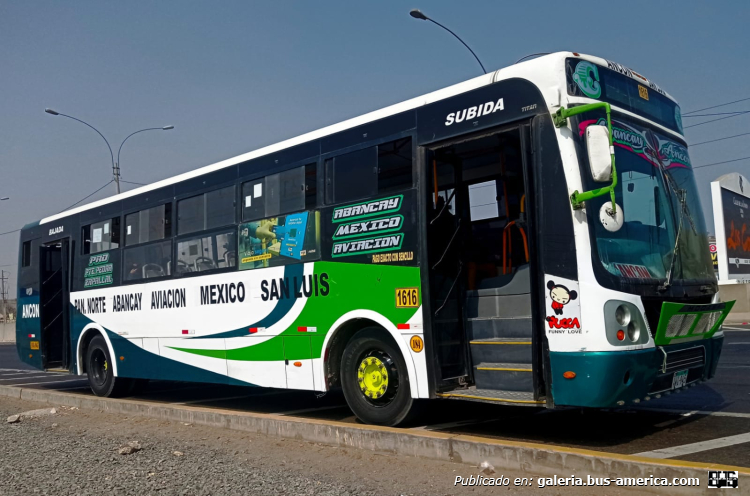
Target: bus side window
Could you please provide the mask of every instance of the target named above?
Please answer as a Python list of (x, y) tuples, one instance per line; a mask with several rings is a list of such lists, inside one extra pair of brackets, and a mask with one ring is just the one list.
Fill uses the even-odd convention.
[(168, 203), (129, 214), (125, 216), (125, 243), (126, 247), (123, 254), (123, 281), (129, 281), (150, 278), (166, 277), (172, 274), (172, 239), (171, 219), (172, 203)]
[(126, 215), (125, 220), (126, 231), (125, 234), (125, 245), (127, 246), (171, 237), (171, 203), (167, 203), (162, 205)]
[(317, 170), (317, 163), (311, 163), (304, 166), (305, 184), (304, 183), (305, 191), (305, 209), (310, 210), (315, 209), (318, 204)]
[(253, 181), (245, 182), (242, 186), (242, 195), (243, 199), (242, 210), (242, 221), (261, 219), (265, 216), (264, 177)]
[(224, 188), (181, 200), (177, 202), (177, 231), (178, 235), (215, 228), (235, 223), (235, 186)]
[(82, 254), (93, 254), (118, 248), (120, 245), (120, 217), (115, 218), (90, 224), (82, 227), (81, 246), (82, 250)]
[(373, 196), (377, 193), (378, 184), (377, 165), (377, 147), (371, 147), (348, 153), (326, 160), (325, 164), (326, 186), (326, 203), (336, 203), (352, 201)]
[(22, 250), (22, 267), (27, 267), (31, 265), (31, 241), (27, 241), (23, 243)]
[(325, 160), (325, 198), (327, 204), (360, 200), (380, 194), (386, 194), (411, 188), (413, 184), (413, 164), (412, 137), (407, 137), (337, 156)]
[(274, 217), (278, 215), (303, 210), (305, 207), (305, 169), (303, 165), (290, 170), (275, 174), (270, 175), (266, 177), (266, 192), (267, 196), (265, 217)]
[(383, 144), (378, 146), (378, 194), (393, 192), (410, 188), (412, 184), (412, 137), (408, 137)]

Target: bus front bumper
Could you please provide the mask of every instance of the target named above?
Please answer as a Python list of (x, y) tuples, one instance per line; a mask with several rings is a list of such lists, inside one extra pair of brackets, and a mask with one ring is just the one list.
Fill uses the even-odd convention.
[[(550, 352), (550, 360), (552, 380), (552, 393), (554, 404), (560, 406), (575, 406), (599, 408), (620, 406), (642, 402), (646, 399), (672, 390), (674, 385), (683, 383), (674, 375), (687, 376), (682, 380), (687, 385), (712, 378), (715, 374), (724, 339), (722, 335), (703, 340), (642, 350), (603, 352)], [(563, 374), (569, 371), (575, 373), (575, 378), (565, 379)]]

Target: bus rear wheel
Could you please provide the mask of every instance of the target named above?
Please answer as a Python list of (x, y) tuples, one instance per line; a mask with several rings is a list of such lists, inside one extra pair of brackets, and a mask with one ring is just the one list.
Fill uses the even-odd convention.
[(111, 357), (106, 342), (103, 337), (100, 335), (93, 338), (90, 343), (87, 351), (86, 360), (86, 367), (89, 384), (91, 389), (97, 396), (106, 397), (117, 397), (127, 393), (131, 389), (132, 383), (131, 379), (114, 376)]
[(358, 418), (368, 424), (395, 426), (407, 420), (413, 409), (414, 401), (411, 395), (409, 379), (404, 359), (397, 347), (385, 338), (385, 331), (375, 328), (367, 328), (358, 332), (347, 345), (343, 354), (340, 371), (343, 392), (349, 406)]

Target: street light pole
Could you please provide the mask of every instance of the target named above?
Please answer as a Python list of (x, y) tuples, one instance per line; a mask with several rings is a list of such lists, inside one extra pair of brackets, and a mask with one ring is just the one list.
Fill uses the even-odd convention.
[(111, 158), (112, 168), (116, 185), (116, 188), (118, 195), (120, 192), (119, 173), (116, 169), (112, 149), (109, 143), (102, 133), (92, 126), (84, 121), (74, 117), (61, 113), (49, 108), (45, 108), (45, 112), (51, 115), (57, 116), (58, 115), (66, 117), (72, 119), (81, 123), (93, 129), (96, 133), (100, 135), (107, 145), (110, 152)]
[(413, 9), (409, 12), (411, 16), (416, 19), (429, 21), (437, 25), (447, 31), (451, 34), (463, 44), (471, 53), (477, 61), (482, 69), (484, 74), (487, 74), (487, 71), (478, 57), (470, 47), (455, 33), (445, 26), (430, 18), (423, 13), (418, 9)]
[(121, 143), (118, 149), (118, 157), (115, 163), (115, 167), (117, 179), (118, 187), (118, 193), (119, 191), (120, 159), (120, 154), (122, 147), (127, 140), (132, 136), (139, 133), (152, 130), (165, 130), (163, 131), (174, 129), (174, 125), (168, 125), (168, 126), (148, 128), (142, 129), (134, 132), (127, 136)]
[(118, 150), (118, 158), (116, 163), (115, 161), (111, 146), (102, 133), (92, 126), (84, 121), (74, 117), (61, 113), (46, 107), (45, 112), (51, 115), (58, 116), (56, 115), (64, 116), (84, 124), (98, 133), (104, 140), (108, 147), (111, 156), (112, 168), (117, 194), (121, 193), (120, 182), (120, 178), (119, 157), (122, 146), (128, 138), (138, 133), (151, 130), (169, 130), (174, 129), (174, 125), (170, 125), (158, 128), (145, 128), (130, 134), (123, 140)]

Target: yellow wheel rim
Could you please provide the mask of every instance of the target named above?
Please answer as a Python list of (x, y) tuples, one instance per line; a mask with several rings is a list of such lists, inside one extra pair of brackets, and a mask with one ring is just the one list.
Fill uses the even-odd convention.
[(388, 384), (388, 372), (386, 367), (382, 361), (375, 357), (366, 357), (361, 362), (358, 369), (358, 382), (361, 390), (366, 397), (373, 399), (381, 398), (387, 390)]
[(108, 363), (105, 359), (103, 366), (105, 371), (109, 370), (108, 369)]

